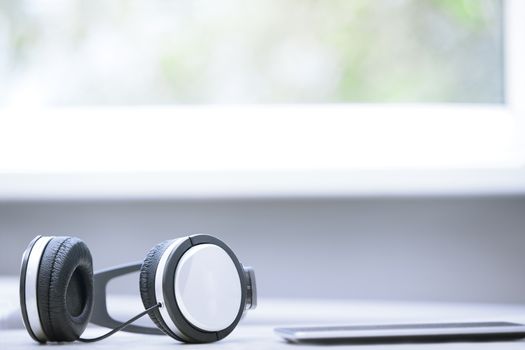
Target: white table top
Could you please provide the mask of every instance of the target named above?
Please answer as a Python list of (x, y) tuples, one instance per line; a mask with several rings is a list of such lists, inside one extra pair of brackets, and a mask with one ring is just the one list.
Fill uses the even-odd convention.
[[(273, 327), (288, 325), (322, 325), (395, 323), (448, 321), (504, 321), (525, 323), (525, 306), (484, 304), (425, 303), (373, 301), (361, 301), (287, 300), (267, 299), (261, 298), (258, 309), (246, 317), (231, 335), (218, 343), (203, 345), (185, 345), (185, 349), (199, 348), (234, 349), (310, 349), (320, 346), (314, 345), (297, 345), (284, 342), (273, 333)], [(92, 344), (71, 343), (60, 346), (61, 350), (76, 349), (80, 346), (88, 346), (92, 349), (127, 349), (170, 348), (179, 343), (166, 336), (156, 336), (142, 335), (120, 332), (106, 340)], [(508, 342), (414, 344), (376, 345), (338, 345), (334, 348), (368, 349), (482, 349), (525, 349), (525, 340)], [(10, 350), (35, 348), (36, 344), (23, 329), (0, 330), (0, 349)], [(124, 296), (114, 296), (107, 302), (111, 314), (120, 315), (122, 319), (140, 309), (141, 303), (136, 297)], [(0, 278), (0, 309), (2, 313), (17, 306), (18, 302), (16, 278)], [(104, 334), (107, 330), (90, 325), (83, 336), (87, 338)]]

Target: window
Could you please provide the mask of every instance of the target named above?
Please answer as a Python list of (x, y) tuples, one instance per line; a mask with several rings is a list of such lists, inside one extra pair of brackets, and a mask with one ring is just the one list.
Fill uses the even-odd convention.
[(83, 1), (79, 0), (25, 1), (8, 0), (0, 4), (4, 35), (0, 39), (0, 68), (4, 77), (0, 83), (0, 103), (7, 105), (112, 105), (232, 103), (336, 103), (359, 102), (433, 102), (500, 103), (504, 100), (503, 75), (502, 4), (500, 0), (410, 0), (396, 1), (340, 0), (327, 1), (307, 0), (178, 0), (174, 1), (106, 0)]
[(525, 51), (525, 2), (518, 0), (428, 0), (372, 1), (255, 0), (248, 3), (239, 0), (115, 1), (4, 1), (0, 6), (0, 68), (3, 78), (0, 85), (0, 198), (27, 196), (183, 196), (285, 194), (330, 194), (421, 191), (512, 191), (525, 189), (525, 135), (524, 131)]

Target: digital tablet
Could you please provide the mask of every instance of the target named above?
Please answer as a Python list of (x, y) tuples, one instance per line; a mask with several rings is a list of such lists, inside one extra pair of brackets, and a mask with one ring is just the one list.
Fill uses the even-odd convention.
[(505, 322), (473, 322), (469, 323), (444, 323), (410, 324), (369, 325), (330, 326), (308, 327), (276, 328), (275, 332), (284, 339), (291, 342), (334, 343), (362, 343), (409, 342), (457, 341), (507, 340), (512, 340), (525, 338), (525, 325), (521, 324)]

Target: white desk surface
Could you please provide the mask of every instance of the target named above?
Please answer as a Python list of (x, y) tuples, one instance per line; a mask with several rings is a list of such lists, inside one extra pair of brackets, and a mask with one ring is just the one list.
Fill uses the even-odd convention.
[[(183, 345), (185, 349), (204, 348), (225, 349), (284, 349), (295, 350), (316, 348), (321, 346), (288, 344), (273, 334), (273, 327), (287, 325), (315, 325), (389, 323), (449, 321), (505, 321), (525, 323), (525, 306), (482, 304), (424, 303), (364, 301), (284, 300), (268, 299), (261, 299), (257, 310), (247, 316), (230, 336), (217, 343), (202, 345)], [(85, 348), (96, 349), (170, 349), (181, 344), (166, 336), (150, 336), (120, 332), (105, 340), (94, 344), (72, 343), (60, 345), (61, 350)], [(339, 345), (325, 346), (340, 349), (348, 348), (355, 349), (449, 349), (498, 349), (525, 349), (525, 340), (520, 341), (494, 342), (417, 344), (373, 345)], [(29, 337), (24, 329), (0, 330), (0, 350), (35, 349), (40, 346)], [(0, 278), (0, 310), (4, 312), (18, 304), (17, 280), (12, 278)], [(108, 302), (110, 311), (117, 315), (130, 315), (140, 308), (139, 300), (133, 297), (114, 297)], [(107, 330), (94, 326), (89, 326), (83, 336), (91, 337), (103, 334)]]

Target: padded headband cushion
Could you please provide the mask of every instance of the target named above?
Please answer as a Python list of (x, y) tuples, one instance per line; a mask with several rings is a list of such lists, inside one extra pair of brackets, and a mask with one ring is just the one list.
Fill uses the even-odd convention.
[(37, 290), (38, 308), (42, 327), (49, 341), (73, 341), (78, 339), (87, 326), (93, 307), (93, 270), (91, 253), (84, 242), (77, 238), (71, 237), (55, 237), (49, 242), (44, 251), (39, 268)]
[[(140, 291), (143, 304), (145, 308), (149, 308), (157, 303), (155, 293), (155, 278), (157, 267), (163, 253), (173, 241), (171, 239), (160, 243), (153, 247), (148, 253), (141, 268), (140, 275)], [(156, 309), (148, 314), (155, 324), (160, 329), (166, 334), (180, 341), (184, 341), (171, 331), (163, 321), (159, 311)]]

